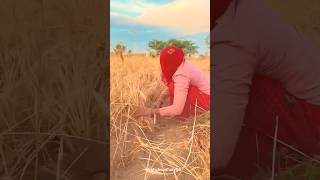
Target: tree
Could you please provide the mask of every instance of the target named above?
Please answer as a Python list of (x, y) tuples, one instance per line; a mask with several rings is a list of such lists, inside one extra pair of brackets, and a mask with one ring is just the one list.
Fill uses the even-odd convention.
[(150, 40), (148, 44), (149, 48), (151, 48), (157, 56), (158, 55), (159, 55), (162, 49), (166, 47), (167, 45), (168, 44), (164, 41), (158, 40), (151, 40), (151, 42)]
[(168, 41), (153, 40), (149, 42), (148, 46), (154, 51), (156, 55), (159, 55), (162, 49), (169, 45), (173, 45), (183, 50), (185, 54), (189, 56), (189, 57), (194, 54), (199, 52), (197, 51), (198, 47), (192, 41), (186, 40), (180, 40), (173, 38), (171, 39), (166, 40)]
[(189, 56), (190, 57), (192, 57), (190, 56), (194, 54), (199, 52), (197, 50), (198, 48), (192, 41), (186, 40), (185, 40), (170, 39), (167, 41), (168, 45), (173, 45), (183, 50), (185, 54)]
[(188, 43), (187, 45), (186, 41), (182, 40), (173, 39), (169, 39), (167, 42), (168, 45), (172, 45), (177, 47), (183, 50), (184, 51), (187, 47)]
[(131, 50), (128, 50), (128, 56), (131, 56), (132, 52)]
[(124, 62), (124, 58), (123, 53), (125, 52), (126, 48), (123, 44), (124, 43), (121, 42), (117, 43), (115, 47), (113, 49), (117, 56), (118, 55), (122, 61), (123, 62)]
[(198, 50), (198, 46), (194, 45), (196, 44), (191, 41), (184, 41), (184, 43), (186, 47), (183, 49), (186, 55), (188, 55), (190, 57), (195, 54), (198, 53), (197, 48)]

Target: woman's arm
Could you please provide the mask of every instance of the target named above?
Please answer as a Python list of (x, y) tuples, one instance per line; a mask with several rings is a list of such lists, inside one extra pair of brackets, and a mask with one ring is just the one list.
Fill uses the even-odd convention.
[(168, 87), (164, 87), (166, 88), (161, 92), (160, 97), (162, 99), (168, 96), (169, 95), (169, 91)]
[[(134, 116), (138, 117), (141, 116), (151, 116), (155, 114), (157, 115), (164, 116), (175, 116), (180, 115), (183, 111), (183, 110), (186, 100), (188, 92), (190, 80), (189, 78), (182, 74), (177, 74), (179, 75), (174, 75), (173, 79), (174, 83), (174, 97), (173, 104), (169, 106), (160, 108), (150, 108), (140, 107), (135, 111)], [(168, 95), (169, 91), (168, 89), (165, 89), (162, 94), (163, 96)]]
[(168, 87), (165, 87), (165, 89), (163, 89), (161, 93), (154, 106), (156, 108), (160, 108), (163, 102), (164, 98), (168, 96), (169, 95), (169, 91)]
[(160, 116), (175, 116), (180, 115), (183, 111), (186, 100), (188, 93), (189, 86), (190, 82), (190, 79), (186, 76), (182, 74), (176, 74), (178, 75), (174, 75), (173, 79), (174, 83), (174, 95), (173, 104), (169, 106), (165, 107), (159, 109), (159, 112)]
[(213, 151), (212, 162), (214, 169), (222, 169), (226, 167), (231, 159), (235, 149), (242, 126), (248, 99), (249, 88), (254, 72), (256, 60), (255, 58), (244, 51), (239, 47), (234, 47), (227, 44), (221, 44), (212, 47), (213, 65), (211, 71), (213, 79), (213, 110), (212, 114), (213, 118), (212, 130)]

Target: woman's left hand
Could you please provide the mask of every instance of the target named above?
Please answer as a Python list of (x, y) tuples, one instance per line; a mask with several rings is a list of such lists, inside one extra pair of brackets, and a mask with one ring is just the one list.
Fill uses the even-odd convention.
[(160, 108), (162, 104), (162, 99), (158, 99), (152, 106), (154, 108)]

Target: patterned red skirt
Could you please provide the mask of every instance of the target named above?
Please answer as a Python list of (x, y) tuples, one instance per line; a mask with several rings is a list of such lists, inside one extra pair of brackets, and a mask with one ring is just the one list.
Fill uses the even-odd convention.
[[(196, 106), (203, 110), (198, 112), (209, 111), (210, 109), (210, 95), (208, 95), (200, 91), (197, 87), (191, 86), (189, 86), (188, 94), (182, 114), (176, 117), (177, 118), (181, 120), (183, 120), (187, 119), (191, 117), (195, 114), (195, 108)], [(171, 82), (168, 87), (169, 87), (169, 91), (170, 101), (171, 105), (173, 103), (174, 95), (174, 84), (175, 83)]]

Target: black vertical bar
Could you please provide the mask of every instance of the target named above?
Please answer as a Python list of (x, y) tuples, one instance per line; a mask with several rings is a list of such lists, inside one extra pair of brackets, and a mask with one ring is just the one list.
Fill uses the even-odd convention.
[(104, 60), (107, 61), (106, 66), (107, 75), (106, 76), (106, 92), (105, 90), (106, 96), (106, 123), (105, 127), (106, 129), (105, 131), (107, 146), (106, 150), (107, 148), (106, 154), (107, 152), (106, 159), (107, 164), (106, 169), (107, 179), (110, 179), (110, 140), (109, 136), (110, 130), (110, 0), (107, 4), (107, 10), (108, 10), (106, 14), (107, 18), (106, 19), (106, 34), (107, 32), (105, 46), (104, 58), (105, 56)]

